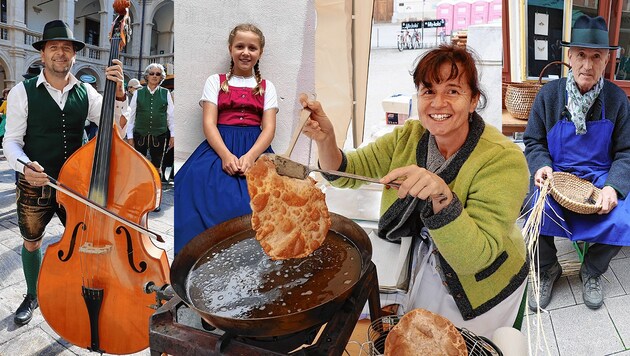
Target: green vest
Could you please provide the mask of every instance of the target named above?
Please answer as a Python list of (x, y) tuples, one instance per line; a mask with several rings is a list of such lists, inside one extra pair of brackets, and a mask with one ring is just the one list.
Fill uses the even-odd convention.
[(44, 168), (46, 173), (56, 179), (64, 163), (77, 149), (81, 147), (84, 129), (84, 124), (88, 114), (88, 100), (87, 91), (82, 84), (75, 85), (70, 91), (63, 110), (58, 105), (48, 92), (44, 84), (36, 86), (38, 77), (23, 81), (28, 99), (28, 106), (27, 129), (24, 138), (24, 151), (32, 161), (36, 161)]
[(151, 94), (147, 86), (137, 90), (136, 114), (134, 131), (143, 136), (151, 135), (156, 136), (163, 134), (168, 131), (167, 120), (167, 112), (168, 102), (167, 100), (168, 90), (162, 87), (158, 87), (154, 94)]

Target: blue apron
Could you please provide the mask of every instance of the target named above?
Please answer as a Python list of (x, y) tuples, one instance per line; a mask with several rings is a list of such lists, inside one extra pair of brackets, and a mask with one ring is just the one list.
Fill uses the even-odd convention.
[[(612, 135), (614, 127), (613, 123), (605, 118), (604, 104), (602, 99), (601, 120), (586, 122), (587, 133), (583, 135), (576, 135), (574, 123), (564, 117), (547, 133), (548, 148), (553, 162), (552, 167), (553, 171), (568, 172), (592, 182), (598, 188), (603, 188), (613, 161), (612, 152)], [(595, 214), (585, 215), (575, 213), (563, 208), (554, 200), (552, 196), (548, 195), (548, 201), (542, 219), (541, 234), (553, 236), (567, 237), (574, 241), (581, 241), (623, 246), (630, 246), (630, 207), (625, 200), (619, 199), (618, 204), (610, 213), (602, 215)]]

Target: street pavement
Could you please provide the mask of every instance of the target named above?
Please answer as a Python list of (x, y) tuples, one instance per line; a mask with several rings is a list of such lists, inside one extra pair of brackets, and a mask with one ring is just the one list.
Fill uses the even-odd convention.
[[(36, 310), (30, 323), (25, 326), (19, 327), (13, 323), (14, 312), (21, 302), (26, 291), (20, 255), (21, 251), (22, 239), (18, 228), (16, 214), (14, 172), (9, 165), (0, 148), (0, 355), (4, 356), (57, 355), (93, 355), (95, 354), (70, 344), (57, 335), (45, 321), (39, 309)], [(153, 212), (149, 213), (148, 225), (150, 229), (161, 234), (166, 242), (159, 246), (167, 251), (170, 262), (173, 255), (173, 197), (174, 193), (172, 185), (163, 186), (162, 209), (157, 213)], [(55, 217), (47, 227), (44, 239), (44, 252), (46, 246), (59, 240), (64, 230), (59, 220)], [(151, 355), (148, 349), (133, 355)]]

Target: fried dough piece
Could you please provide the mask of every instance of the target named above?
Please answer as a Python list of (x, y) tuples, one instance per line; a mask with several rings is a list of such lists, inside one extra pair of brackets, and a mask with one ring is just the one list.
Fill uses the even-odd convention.
[(323, 192), (315, 186), (315, 181), (310, 178), (303, 180), (278, 175), (272, 160), (263, 155), (256, 162), (246, 175), (248, 189), (251, 200), (250, 205), (252, 209), (252, 226), (256, 233), (256, 238), (260, 243), (266, 253), (273, 260), (281, 260), (291, 258), (302, 258), (308, 256), (322, 244), (329, 230), (331, 223)]
[(445, 355), (452, 356), (467, 356), (468, 353), (465, 342), (461, 334), (449, 320), (439, 315), (424, 309), (414, 309), (403, 316), (398, 323), (388, 334), (385, 343), (385, 356), (408, 356), (412, 355), (441, 356)]

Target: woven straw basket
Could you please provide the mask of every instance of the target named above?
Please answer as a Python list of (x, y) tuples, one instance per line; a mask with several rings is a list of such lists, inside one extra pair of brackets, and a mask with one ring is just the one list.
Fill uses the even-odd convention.
[(564, 172), (553, 172), (553, 178), (551, 186), (551, 194), (558, 203), (565, 208), (576, 213), (583, 214), (593, 214), (601, 209), (601, 205), (594, 204), (600, 196), (601, 190), (588, 181), (580, 178), (570, 173)]
[(569, 64), (559, 61), (553, 61), (546, 65), (541, 71), (537, 82), (510, 83), (508, 84), (505, 96), (505, 104), (506, 108), (514, 118), (518, 119), (527, 120), (529, 117), (530, 111), (536, 96), (543, 85), (542, 82), (542, 78), (545, 71), (551, 66), (557, 64), (563, 64), (570, 68)]

